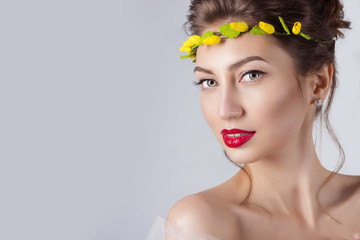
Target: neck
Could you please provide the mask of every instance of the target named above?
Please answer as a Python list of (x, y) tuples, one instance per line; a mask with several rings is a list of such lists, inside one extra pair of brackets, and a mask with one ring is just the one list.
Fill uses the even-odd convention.
[(252, 188), (248, 203), (258, 204), (271, 212), (295, 218), (302, 223), (311, 227), (315, 227), (321, 212), (321, 210), (316, 200), (316, 196), (321, 184), (331, 172), (327, 170), (321, 165), (316, 153), (311, 134), (306, 135), (304, 134), (299, 136), (290, 143), (283, 149), (277, 152), (276, 154), (252, 163), (247, 164), (243, 167), (250, 173), (252, 180)]

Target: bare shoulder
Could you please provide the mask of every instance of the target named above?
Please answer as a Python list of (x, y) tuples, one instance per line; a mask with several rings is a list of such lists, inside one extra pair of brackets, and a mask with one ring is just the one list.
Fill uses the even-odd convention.
[(340, 174), (340, 175), (343, 179), (343, 185), (346, 187), (350, 189), (353, 189), (353, 191), (356, 195), (360, 194), (360, 175), (350, 175)]
[(231, 179), (226, 182), (201, 192), (189, 195), (179, 200), (170, 210), (167, 218), (171, 221), (183, 224), (200, 225), (198, 224), (204, 223), (210, 226), (215, 225), (219, 223), (219, 219), (231, 216), (231, 205), (232, 205), (237, 203), (235, 197), (234, 188), (239, 187), (235, 185)]
[(355, 176), (351, 176), (354, 180), (353, 179), (355, 192), (356, 198), (358, 199), (357, 203), (358, 203), (359, 210), (360, 208), (360, 176), (359, 175)]
[[(360, 231), (359, 226), (358, 224), (360, 220), (360, 176), (350, 175), (344, 175), (342, 176), (346, 179), (345, 182), (342, 195), (347, 197), (344, 199), (342, 206), (338, 209), (341, 210), (337, 212), (344, 220), (345, 221), (347, 226), (352, 226), (353, 224), (354, 231)], [(358, 223), (356, 224), (354, 226), (354, 223)]]
[(347, 196), (346, 200), (347, 199), (351, 200), (352, 198), (355, 202), (355, 203), (359, 208), (360, 210), (360, 176), (358, 175), (353, 175), (339, 174), (339, 178), (341, 185), (340, 184), (342, 193), (341, 191), (342, 196)]
[(196, 193), (191, 195), (184, 197), (174, 204), (174, 205), (170, 210), (167, 217), (167, 220), (188, 228), (192, 228), (197, 230), (206, 232), (213, 227), (214, 223), (213, 219), (216, 219), (214, 212), (215, 210), (212, 205), (208, 198), (205, 194), (201, 193)]
[(240, 220), (233, 210), (233, 202), (223, 196), (224, 191), (218, 186), (201, 192), (186, 196), (175, 203), (168, 213), (167, 220), (175, 223), (185, 228), (205, 233), (217, 238), (217, 239), (238, 240), (242, 238)]

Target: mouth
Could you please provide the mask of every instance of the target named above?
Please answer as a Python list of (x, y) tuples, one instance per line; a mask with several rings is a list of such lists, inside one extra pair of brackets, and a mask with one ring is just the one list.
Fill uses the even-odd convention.
[(230, 129), (232, 130), (223, 129), (221, 132), (224, 142), (227, 146), (232, 148), (236, 148), (241, 146), (247, 142), (255, 135), (255, 131), (250, 131), (239, 129)]

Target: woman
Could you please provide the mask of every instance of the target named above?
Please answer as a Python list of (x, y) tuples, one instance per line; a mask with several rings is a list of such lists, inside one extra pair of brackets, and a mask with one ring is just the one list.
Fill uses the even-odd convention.
[[(227, 240), (258, 239), (360, 239), (360, 176), (344, 175), (329, 171), (322, 166), (316, 152), (312, 135), (313, 125), (316, 119), (324, 120), (328, 130), (342, 153), (342, 148), (332, 130), (328, 116), (336, 87), (335, 42), (338, 37), (344, 37), (340, 29), (350, 28), (350, 23), (344, 20), (342, 5), (338, 0), (275, 0), (271, 1), (247, 0), (192, 0), (187, 22), (192, 35), (179, 50), (187, 53), (183, 58), (196, 58), (195, 74), (197, 79), (196, 85), (201, 86), (201, 107), (205, 118), (222, 146), (227, 157), (242, 168), (229, 180), (208, 190), (185, 197), (175, 204), (168, 214), (165, 227), (166, 239), (222, 239)], [(153, 226), (152, 231), (159, 230), (158, 224)], [(148, 239), (156, 234), (151, 232)], [(327, 106), (323, 106), (326, 98)]]

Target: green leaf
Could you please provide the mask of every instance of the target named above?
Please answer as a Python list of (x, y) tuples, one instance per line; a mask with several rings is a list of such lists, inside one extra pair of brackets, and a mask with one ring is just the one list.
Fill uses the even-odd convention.
[(290, 34), (290, 32), (287, 26), (282, 18), (283, 17), (278, 16), (279, 19), (284, 29), (289, 36)]
[(180, 56), (180, 59), (185, 59), (189, 57), (190, 55), (189, 53), (188, 55)]
[(251, 29), (250, 34), (257, 35), (266, 35), (266, 32), (263, 30), (257, 25), (256, 25)]
[(298, 34), (308, 40), (312, 39), (311, 38), (310, 36), (305, 34), (301, 32)]
[(201, 39), (201, 40), (209, 37), (215, 34), (211, 31), (208, 31), (206, 32), (202, 35), (200, 39)]
[(180, 59), (185, 59), (189, 57), (191, 55), (195, 53), (191, 52), (188, 54), (180, 57)]
[(192, 62), (193, 63), (197, 62), (196, 61), (196, 58), (194, 58)]
[(234, 38), (238, 37), (238, 36), (240, 33), (241, 32), (231, 29), (230, 24), (225, 24), (221, 26), (220, 25), (219, 29), (222, 34), (223, 35), (229, 38)]

